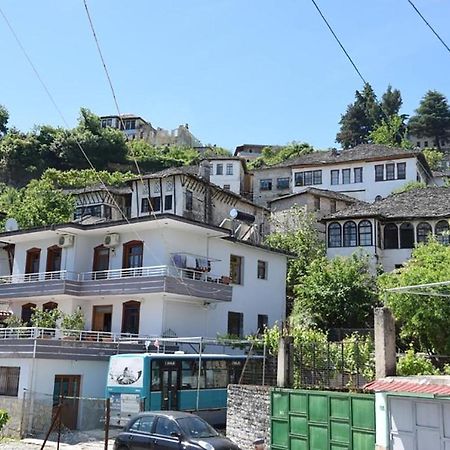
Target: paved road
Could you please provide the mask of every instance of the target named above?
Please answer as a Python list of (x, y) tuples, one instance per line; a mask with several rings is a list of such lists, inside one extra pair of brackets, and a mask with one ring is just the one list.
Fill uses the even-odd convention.
[[(0, 443), (0, 450), (40, 450), (42, 444), (42, 440), (32, 439), (25, 439), (21, 441), (13, 441), (2, 443)], [(104, 450), (104, 442), (100, 441), (91, 441), (89, 442), (74, 444), (68, 444), (60, 443), (60, 450)], [(47, 442), (45, 449), (52, 449), (52, 450), (57, 448), (56, 442)], [(111, 449), (113, 448), (113, 440), (110, 440), (108, 448)]]

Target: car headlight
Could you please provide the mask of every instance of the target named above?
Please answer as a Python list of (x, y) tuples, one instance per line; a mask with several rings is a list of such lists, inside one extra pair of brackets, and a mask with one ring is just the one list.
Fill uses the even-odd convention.
[(204, 449), (205, 450), (214, 450), (214, 447), (208, 442), (201, 440), (199, 442), (198, 440), (198, 445)]

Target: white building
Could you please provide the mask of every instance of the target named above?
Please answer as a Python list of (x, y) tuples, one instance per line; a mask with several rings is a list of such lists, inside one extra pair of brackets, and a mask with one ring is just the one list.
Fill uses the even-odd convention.
[(244, 196), (249, 196), (251, 189), (251, 181), (247, 169), (245, 159), (238, 157), (215, 156), (206, 158), (206, 159), (210, 164), (210, 181), (224, 189)]
[[(20, 400), (25, 390), (49, 396), (60, 393), (61, 386), (69, 386), (73, 395), (87, 397), (104, 397), (108, 356), (118, 352), (133, 352), (139, 347), (131, 338), (144, 337), (153, 343), (156, 336), (195, 336), (214, 337), (222, 335), (244, 336), (285, 318), (285, 301), (286, 255), (233, 237), (228, 229), (201, 223), (171, 214), (161, 214), (156, 218), (149, 216), (125, 220), (86, 224), (76, 223), (0, 233), (0, 303), (28, 324), (34, 308), (48, 310), (57, 308), (67, 315), (81, 310), (85, 319), (86, 332), (73, 334), (59, 329), (0, 329), (0, 406), (4, 404), (4, 395)], [(117, 345), (120, 336), (128, 338), (128, 343)]]
[(371, 202), (378, 198), (384, 198), (408, 182), (415, 181), (422, 181), (427, 185), (432, 183), (432, 173), (421, 151), (412, 151), (403, 149), (371, 144), (364, 144), (350, 149), (339, 151), (335, 149), (328, 151), (318, 151), (285, 161), (279, 164), (262, 168), (254, 171), (254, 179), (253, 198), (256, 203), (264, 205), (278, 196), (300, 192), (307, 186), (313, 186), (321, 189), (339, 192), (356, 198), (363, 201)]
[(326, 216), (323, 220), (326, 225), (327, 241), (327, 254), (330, 259), (336, 256), (349, 256), (360, 247), (370, 256), (373, 266), (380, 264), (386, 272), (402, 266), (408, 260), (415, 245), (426, 241), (430, 234), (434, 234), (439, 242), (449, 245), (450, 193), (450, 188), (442, 187), (429, 187), (391, 195), (385, 199), (370, 204), (366, 203), (360, 203), (338, 212)]

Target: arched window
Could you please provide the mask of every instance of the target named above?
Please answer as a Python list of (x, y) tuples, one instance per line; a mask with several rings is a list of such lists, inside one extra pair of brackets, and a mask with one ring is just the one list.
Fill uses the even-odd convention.
[(435, 232), (436, 238), (438, 242), (444, 245), (449, 245), (450, 241), (449, 230), (449, 225), (448, 221), (444, 220), (442, 220), (437, 223), (435, 227)]
[(21, 319), (26, 325), (27, 326), (31, 326), (31, 318), (36, 307), (36, 304), (32, 303), (28, 303), (23, 305), (22, 306), (21, 315)]
[(398, 249), (398, 228), (396, 224), (392, 223), (389, 223), (384, 226), (384, 249)]
[(343, 229), (343, 246), (346, 247), (356, 247), (357, 245), (357, 228), (355, 222), (351, 221), (349, 221), (344, 224)]
[(414, 226), (410, 223), (407, 222), (400, 225), (400, 248), (413, 248), (414, 246)]
[(337, 247), (341, 247), (342, 244), (341, 239), (341, 225), (336, 222), (332, 222), (328, 227), (328, 247), (332, 248)]
[(372, 226), (371, 222), (367, 220), (362, 220), (358, 225), (359, 245), (362, 246), (373, 246)]
[(428, 238), (432, 233), (432, 228), (430, 224), (426, 222), (422, 222), (418, 224), (417, 229), (417, 243), (423, 243), (427, 242)]
[(42, 308), (44, 312), (49, 312), (58, 308), (58, 304), (54, 302), (50, 301), (48, 302), (43, 304)]

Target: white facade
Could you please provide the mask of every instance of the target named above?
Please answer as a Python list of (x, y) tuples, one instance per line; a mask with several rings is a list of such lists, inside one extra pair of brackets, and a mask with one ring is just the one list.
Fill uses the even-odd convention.
[(223, 159), (215, 158), (210, 160), (210, 181), (215, 184), (225, 189), (240, 195), (244, 194), (243, 189), (244, 184), (245, 170), (242, 162), (240, 159), (223, 157)]
[[(53, 231), (40, 231), (10, 235), (3, 234), (2, 241), (16, 244), (12, 277), (4, 277), (9, 291), (15, 287), (17, 292), (7, 299), (0, 291), (3, 303), (8, 303), (13, 313), (20, 316), (23, 304), (34, 303), (39, 308), (46, 302), (56, 302), (63, 312), (68, 313), (81, 309), (86, 320), (86, 329), (92, 329), (93, 306), (111, 305), (111, 332), (120, 333), (123, 329), (123, 304), (131, 300), (140, 304), (139, 334), (157, 336), (169, 331), (178, 336), (205, 336), (214, 337), (218, 334), (226, 334), (228, 330), (227, 315), (229, 311), (243, 314), (242, 336), (257, 331), (258, 315), (266, 315), (269, 325), (284, 319), (286, 259), (284, 255), (249, 244), (227, 239), (228, 231), (165, 218), (160, 220), (145, 220), (137, 223), (116, 225), (112, 223), (89, 227), (67, 227)], [(64, 233), (75, 235), (74, 245), (61, 250), (61, 273), (70, 280), (91, 282), (94, 259), (94, 248), (102, 245), (105, 235), (112, 233), (120, 235), (120, 243), (109, 250), (108, 268), (105, 272), (108, 283), (111, 278), (117, 278), (117, 290), (109, 285), (91, 294), (72, 295), (66, 292), (39, 291), (39, 281), (45, 283), (50, 275), (45, 275), (48, 251)], [(210, 261), (210, 270), (207, 274), (197, 284), (191, 279), (189, 284), (177, 275), (170, 278), (174, 280), (175, 286), (173, 292), (141, 288), (139, 293), (121, 287), (121, 282), (129, 282), (131, 276), (133, 280), (142, 281), (146, 275), (153, 276), (154, 270), (166, 270), (171, 276), (174, 270), (174, 254), (193, 255)], [(141, 265), (145, 270), (124, 273), (124, 244), (141, 240), (143, 252)], [(230, 277), (230, 254), (241, 257), (242, 284), (223, 285), (214, 282)], [(24, 275), (27, 265), (27, 251), (31, 249), (40, 249), (39, 266), (34, 269), (38, 275)], [(37, 292), (23, 294), (22, 288), (27, 285), (27, 277), (37, 281)], [(260, 279), (257, 275), (258, 260), (267, 262), (266, 279)], [(222, 290), (232, 290), (231, 301), (223, 297)], [(3, 264), (7, 263), (4, 250), (1, 250)], [(187, 290), (188, 295), (182, 293)]]
[[(364, 201), (373, 202), (378, 196), (385, 198), (395, 190), (412, 181), (422, 181), (429, 184), (427, 172), (416, 157), (398, 159), (388, 158), (383, 160), (369, 161), (364, 160), (331, 164), (319, 164), (292, 168), (293, 193), (301, 192), (305, 186), (313, 186), (318, 188), (340, 192)], [(376, 177), (376, 170), (380, 173)], [(376, 169), (377, 166), (383, 168)]]

